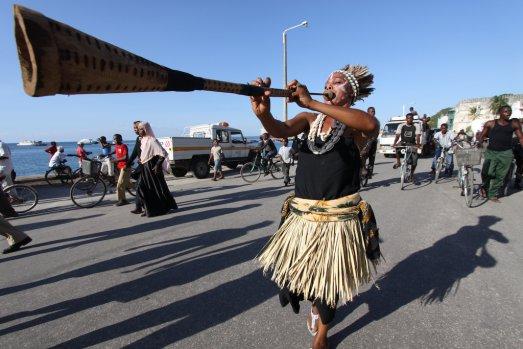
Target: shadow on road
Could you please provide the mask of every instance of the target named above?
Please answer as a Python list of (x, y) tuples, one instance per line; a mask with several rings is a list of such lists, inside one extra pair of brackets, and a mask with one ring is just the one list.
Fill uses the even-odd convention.
[[(83, 208), (81, 208), (73, 204), (70, 198), (71, 204), (66, 206), (51, 207), (43, 209), (36, 209), (19, 215), (19, 217), (11, 218), (9, 220), (15, 220), (24, 218), (29, 217), (33, 217), (51, 214), (54, 213), (61, 213), (76, 210), (86, 210)], [(114, 205), (114, 201), (110, 201), (105, 199), (95, 207), (106, 207)], [(38, 204), (36, 207), (38, 208)]]
[[(152, 221), (123, 228), (109, 230), (91, 234), (82, 235), (35, 244), (31, 246), (31, 249), (39, 248), (44, 246), (55, 245), (49, 248), (23, 253), (24, 249), (20, 250), (19, 254), (1, 258), (1, 262), (30, 257), (35, 255), (57, 251), (66, 248), (73, 248), (87, 244), (127, 237), (131, 235), (147, 233), (151, 231), (194, 221), (208, 219), (209, 217), (226, 215), (260, 206), (260, 204), (251, 204), (236, 208), (220, 208), (178, 216), (173, 214), (160, 217), (169, 217), (161, 220), (156, 219)], [(1, 295), (4, 290), (0, 290)]]
[[(236, 213), (243, 210), (247, 210), (262, 205), (258, 203), (244, 205), (240, 207), (218, 208), (180, 215), (180, 213), (210, 207), (217, 207), (228, 204), (233, 204), (247, 200), (258, 200), (264, 198), (279, 196), (289, 192), (293, 189), (276, 187), (274, 188), (260, 188), (244, 191), (216, 196), (208, 198), (202, 199), (200, 204), (196, 205), (188, 205), (185, 203), (178, 203), (181, 207), (173, 214), (159, 218), (153, 218), (155, 221), (148, 221), (148, 219), (144, 219), (145, 223), (124, 228), (110, 230), (91, 234), (87, 234), (31, 245), (32, 252), (23, 253), (24, 248), (18, 254), (7, 257), (2, 257), (0, 261), (9, 261), (29, 257), (35, 255), (57, 251), (64, 248), (72, 248), (86, 244), (125, 237), (129, 235), (145, 233), (149, 231), (177, 225)], [(35, 251), (33, 249), (49, 245), (56, 245), (49, 248)], [(1, 295), (4, 290), (0, 290)]]
[(333, 346), (339, 345), (351, 334), (363, 328), (374, 321), (378, 321), (414, 301), (419, 299), (423, 305), (442, 301), (451, 294), (457, 292), (461, 279), (465, 278), (474, 272), (476, 268), (491, 268), (496, 265), (496, 261), (486, 248), (486, 244), (492, 239), (501, 243), (509, 243), (502, 233), (489, 228), (502, 219), (494, 216), (480, 216), (478, 224), (474, 226), (464, 226), (455, 233), (440, 240), (430, 247), (414, 253), (396, 265), (387, 273), (378, 280), (379, 290), (375, 287), (360, 295), (345, 307), (340, 308), (336, 322), (340, 322), (355, 309), (363, 304), (367, 304), (368, 312), (349, 326), (333, 335), (330, 340)]
[[(392, 185), (397, 185), (400, 191), (400, 181), (399, 172), (397, 172), (398, 177), (391, 178), (380, 181), (369, 181), (368, 185), (362, 188), (359, 192), (363, 192), (382, 187), (388, 187)], [(420, 172), (415, 174), (416, 179), (419, 181), (418, 185), (411, 183), (406, 186), (403, 190), (413, 190), (422, 188), (430, 184), (431, 182), (430, 176), (430, 172)]]
[[(125, 268), (130, 268), (135, 265), (141, 266), (123, 271), (121, 273), (127, 273), (146, 268), (172, 260), (177, 259), (174, 263), (166, 266), (162, 266), (162, 268), (172, 267), (182, 262), (187, 262), (187, 260), (178, 261), (178, 258), (221, 243), (232, 240), (245, 235), (250, 231), (269, 226), (273, 222), (269, 221), (265, 221), (240, 229), (224, 229), (216, 230), (185, 238), (179, 238), (159, 243), (142, 246), (126, 251), (130, 253), (111, 259), (103, 261), (47, 278), (25, 284), (0, 289), (0, 295), (4, 295), (16, 292), (24, 291), (36, 287), (74, 278), (84, 277), (116, 269)], [(224, 250), (230, 249), (236, 247), (233, 245), (228, 247)], [(213, 253), (221, 252), (221, 250), (215, 250)], [(139, 249), (144, 247), (151, 247), (146, 249)]]
[[(271, 225), (272, 221), (266, 221), (239, 229), (224, 229), (201, 234), (180, 242), (168, 243), (132, 253), (70, 272), (47, 280), (42, 280), (41, 284), (58, 281), (62, 279), (84, 276), (116, 268), (123, 268), (164, 257), (174, 261), (134, 280), (122, 283), (93, 294), (43, 307), (39, 309), (21, 312), (1, 317), (0, 324), (28, 317), (26, 321), (0, 330), (0, 336), (57, 320), (82, 311), (95, 308), (113, 302), (127, 303), (143, 298), (170, 287), (187, 284), (212, 273), (218, 272), (239, 264), (252, 260), (266, 242), (269, 237), (261, 237), (183, 259), (184, 255), (245, 235), (251, 230), (259, 229)], [(258, 270), (243, 277), (220, 285), (212, 289), (136, 316), (80, 336), (60, 344), (59, 347), (73, 347), (77, 348), (95, 345), (127, 334), (172, 322), (176, 322), (153, 332), (131, 345), (138, 348), (149, 347), (163, 347), (199, 332), (220, 324), (262, 303), (276, 294), (277, 290)]]
[[(98, 218), (99, 217), (104, 216), (104, 214), (93, 214), (95, 215), (83, 216), (74, 218), (62, 219), (50, 220), (38, 221), (38, 222), (16, 225), (17, 228), (23, 231), (29, 231), (34, 229), (38, 229), (47, 228), (58, 225), (74, 222), (81, 220)], [(35, 245), (30, 245), (24, 248), (25, 251), (28, 248), (32, 247)]]

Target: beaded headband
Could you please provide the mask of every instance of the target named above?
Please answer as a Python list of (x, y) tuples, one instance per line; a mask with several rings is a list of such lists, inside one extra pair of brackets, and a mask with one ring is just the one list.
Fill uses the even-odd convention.
[(347, 71), (343, 70), (337, 70), (333, 72), (336, 72), (341, 73), (346, 77), (348, 81), (351, 86), (354, 93), (354, 99), (358, 99), (357, 98), (359, 94), (359, 85), (358, 81), (355, 76), (351, 73)]

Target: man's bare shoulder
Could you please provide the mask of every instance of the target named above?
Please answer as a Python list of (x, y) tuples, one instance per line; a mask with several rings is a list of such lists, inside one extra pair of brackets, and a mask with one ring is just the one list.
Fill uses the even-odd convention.
[(510, 120), (513, 128), (516, 129), (521, 129), (521, 123), (519, 119), (515, 118)]
[(495, 122), (495, 120), (491, 120), (487, 121), (484, 125), (484, 127), (491, 128), (494, 126)]

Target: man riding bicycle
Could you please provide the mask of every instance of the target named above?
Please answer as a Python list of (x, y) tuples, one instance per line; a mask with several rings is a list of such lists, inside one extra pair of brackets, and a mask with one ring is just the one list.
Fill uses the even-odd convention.
[(436, 146), (435, 153), (432, 164), (431, 169), (431, 174), (434, 178), (436, 171), (436, 163), (438, 159), (442, 154), (442, 152), (446, 152), (445, 158), (445, 162), (447, 166), (444, 171), (444, 175), (448, 177), (452, 176), (453, 168), (453, 154), (449, 153), (449, 151), (455, 138), (453, 132), (448, 130), (448, 125), (444, 122), (440, 127), (440, 131), (434, 135), (434, 139)]
[[(396, 147), (399, 139), (401, 139), (400, 144), (402, 146), (410, 146), (420, 148), (421, 128), (418, 124), (414, 124), (414, 119), (412, 113), (408, 113), (406, 116), (406, 122), (399, 125), (396, 131), (393, 147)], [(418, 159), (418, 155), (417, 151), (412, 151), (411, 158), (412, 163), (411, 172), (412, 176), (409, 180), (414, 183), (414, 175), (417, 164)], [(396, 162), (393, 166), (394, 170), (395, 169), (401, 166), (400, 162), (401, 150), (396, 148)]]
[(50, 169), (58, 169), (62, 167), (67, 161), (66, 157), (65, 159), (64, 149), (62, 146), (58, 146), (56, 151), (51, 158), (48, 165)]
[(269, 164), (272, 158), (274, 158), (277, 154), (276, 146), (275, 146), (274, 142), (270, 138), (268, 133), (263, 133), (259, 151), (261, 152), (261, 162), (265, 172), (265, 174), (268, 174), (268, 169), (267, 164)]

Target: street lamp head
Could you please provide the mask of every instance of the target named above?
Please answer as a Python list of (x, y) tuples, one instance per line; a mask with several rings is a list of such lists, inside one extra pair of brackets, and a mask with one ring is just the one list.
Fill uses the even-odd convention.
[(300, 25), (306, 27), (308, 27), (308, 22), (307, 21), (303, 21)]

